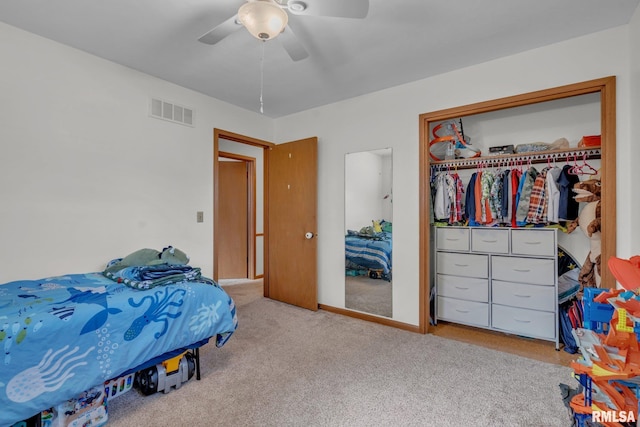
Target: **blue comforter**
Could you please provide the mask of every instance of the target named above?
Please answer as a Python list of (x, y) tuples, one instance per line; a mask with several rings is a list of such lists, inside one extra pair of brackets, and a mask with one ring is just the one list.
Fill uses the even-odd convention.
[(392, 242), (391, 233), (377, 233), (375, 238), (369, 237), (353, 235), (349, 235), (345, 236), (345, 254), (347, 260), (364, 268), (369, 269), (383, 270), (384, 275), (390, 274), (392, 266)]
[(111, 280), (99, 272), (11, 282), (0, 286), (0, 362), (0, 426), (10, 425), (75, 396), (165, 353), (214, 338), (217, 346), (222, 346), (236, 329), (237, 325), (234, 302), (219, 285), (196, 281), (183, 281), (146, 290), (139, 290)]

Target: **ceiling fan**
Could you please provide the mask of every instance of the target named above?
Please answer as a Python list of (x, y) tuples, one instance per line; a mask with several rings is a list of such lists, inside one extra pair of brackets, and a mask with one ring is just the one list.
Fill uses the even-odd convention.
[(243, 26), (255, 37), (264, 41), (280, 36), (283, 46), (293, 61), (298, 61), (308, 57), (308, 53), (288, 24), (288, 12), (293, 15), (323, 16), (361, 19), (367, 17), (369, 6), (369, 0), (249, 0), (239, 8), (238, 13), (223, 22), (202, 36), (198, 40), (203, 43), (213, 45), (220, 41)]

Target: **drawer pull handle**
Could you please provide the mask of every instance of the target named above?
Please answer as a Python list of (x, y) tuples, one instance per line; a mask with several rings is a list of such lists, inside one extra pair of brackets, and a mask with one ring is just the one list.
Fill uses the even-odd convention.
[(454, 263), (455, 266), (460, 267), (468, 267), (468, 264), (462, 264)]
[(455, 286), (456, 289), (463, 290), (467, 290), (470, 288), (466, 287)]
[(531, 323), (531, 321), (530, 320), (526, 320), (514, 319), (516, 322), (525, 323)]
[(464, 310), (456, 309), (457, 312), (462, 313), (469, 313), (469, 312), (468, 310)]
[(542, 243), (539, 241), (535, 241), (533, 242), (524, 242), (525, 244), (530, 245), (537, 245)]
[(530, 269), (512, 269), (515, 271), (523, 273), (530, 272)]
[(461, 239), (457, 238), (447, 238), (444, 240), (451, 241), (457, 241)]
[(518, 294), (514, 294), (514, 296), (524, 298), (529, 298), (532, 296), (530, 295), (524, 295)]
[(483, 242), (488, 243), (496, 243), (497, 241), (497, 239), (492, 240), (488, 240), (482, 239)]

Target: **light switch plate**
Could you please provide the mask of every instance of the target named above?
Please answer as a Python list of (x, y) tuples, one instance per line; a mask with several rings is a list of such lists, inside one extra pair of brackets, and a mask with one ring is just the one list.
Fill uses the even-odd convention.
[(197, 216), (196, 221), (199, 223), (203, 223), (203, 211), (197, 211)]

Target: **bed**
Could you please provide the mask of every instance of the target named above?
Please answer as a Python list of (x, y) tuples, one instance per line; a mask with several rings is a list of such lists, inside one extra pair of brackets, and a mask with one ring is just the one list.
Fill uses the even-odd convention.
[(380, 231), (375, 230), (371, 227), (363, 227), (360, 231), (348, 230), (345, 240), (345, 247), (346, 265), (347, 275), (351, 271), (365, 271), (377, 278), (391, 279), (392, 265), (392, 233), (390, 227), (391, 223), (382, 221)]
[(110, 262), (104, 271), (44, 278), (39, 280), (20, 280), (0, 285), (0, 372), (0, 426), (10, 425), (78, 395), (82, 392), (128, 372), (134, 372), (179, 351), (198, 348), (212, 339), (219, 348), (225, 344), (237, 327), (234, 302), (219, 285), (201, 276), (199, 268), (187, 267), (180, 252), (169, 247), (159, 251), (145, 249)]

